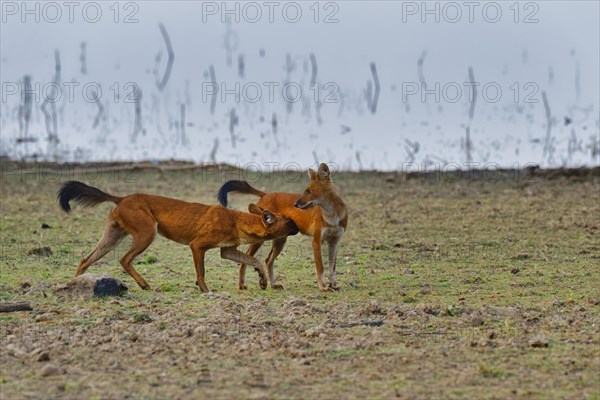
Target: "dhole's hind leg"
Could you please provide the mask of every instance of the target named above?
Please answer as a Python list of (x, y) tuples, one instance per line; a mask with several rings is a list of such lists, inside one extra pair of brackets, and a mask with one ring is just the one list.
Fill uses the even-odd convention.
[(272, 289), (283, 289), (283, 285), (276, 284), (276, 281), (274, 271), (274, 263), (276, 259), (283, 249), (287, 240), (287, 237), (277, 239), (273, 240), (272, 247), (266, 261), (269, 278)]
[(81, 260), (74, 277), (76, 277), (86, 272), (89, 266), (99, 260), (118, 245), (127, 234), (124, 230), (122, 230), (114, 220), (109, 220), (107, 223), (102, 237), (93, 250), (87, 257)]
[(140, 217), (135, 221), (135, 225), (132, 224), (127, 226), (133, 231), (130, 232), (133, 238), (133, 242), (129, 251), (121, 258), (120, 263), (128, 274), (133, 277), (140, 287), (145, 290), (149, 289), (150, 285), (139, 275), (132, 265), (134, 259), (149, 247), (149, 245), (153, 242), (157, 232), (157, 223), (150, 217)]
[(193, 255), (193, 259), (196, 273), (196, 284), (201, 288), (199, 289), (204, 293), (210, 292), (205, 282), (205, 268), (204, 264), (206, 248), (202, 247), (202, 245), (197, 243), (193, 242), (189, 244)]
[[(245, 284), (245, 280), (246, 264), (240, 264), (239, 267), (239, 271), (238, 286), (239, 290), (245, 290), (248, 288)], [(248, 249), (246, 253), (246, 254), (250, 256), (254, 256), (256, 253), (264, 243), (265, 242), (263, 242), (259, 243), (251, 244)]]

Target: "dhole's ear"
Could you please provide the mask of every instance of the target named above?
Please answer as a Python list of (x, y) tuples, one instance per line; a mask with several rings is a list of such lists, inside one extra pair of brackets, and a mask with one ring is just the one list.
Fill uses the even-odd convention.
[(320, 180), (330, 180), (330, 171), (328, 165), (324, 163), (321, 163), (318, 170), (318, 176)]
[(315, 180), (317, 180), (317, 173), (313, 170), (309, 168), (308, 172), (310, 179), (314, 181)]
[(262, 215), (263, 211), (263, 209), (257, 205), (253, 203), (248, 205), (248, 210), (251, 214)]
[(264, 210), (262, 213), (262, 220), (265, 226), (269, 226), (275, 223), (276, 222), (276, 218), (274, 214), (267, 210)]

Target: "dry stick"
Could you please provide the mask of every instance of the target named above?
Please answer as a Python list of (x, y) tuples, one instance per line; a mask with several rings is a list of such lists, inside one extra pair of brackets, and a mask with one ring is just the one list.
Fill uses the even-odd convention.
[(543, 157), (546, 158), (549, 150), (550, 138), (552, 125), (551, 122), (551, 112), (546, 93), (545, 91), (542, 91), (542, 97), (545, 110), (547, 124), (546, 131), (546, 136), (543, 151)]
[(216, 104), (217, 99), (217, 95), (219, 91), (218, 85), (216, 79), (215, 71), (213, 65), (209, 65), (209, 71), (211, 79), (214, 89), (214, 93), (212, 94), (211, 101), (210, 111), (211, 115), (214, 115)]
[(242, 79), (244, 78), (245, 74), (245, 63), (244, 56), (243, 54), (239, 54), (238, 57), (238, 76)]
[(277, 117), (276, 113), (273, 113), (271, 123), (272, 127), (272, 131), (274, 135), (277, 135), (278, 129), (278, 124)]
[[(55, 51), (55, 76), (54, 80), (55, 86), (59, 85), (61, 81), (61, 63), (60, 54), (58, 48)], [(54, 143), (58, 143), (58, 120), (56, 110), (56, 101), (51, 103), (52, 116), (53, 126), (53, 133), (54, 137), (52, 139)]]
[(219, 143), (219, 139), (217, 138), (215, 138), (213, 148), (210, 153), (210, 158), (212, 163), (216, 164), (217, 163), (216, 158), (216, 153), (218, 149)]
[(94, 92), (92, 93), (94, 101), (98, 108), (98, 112), (94, 120), (92, 127), (93, 130), (97, 127), (104, 112), (104, 108), (101, 103), (96, 91), (92, 91)]
[[(286, 76), (285, 81), (283, 87), (287, 87), (291, 80), (291, 74), (294, 70), (295, 68), (295, 64), (293, 61), (290, 53), (286, 53), (286, 62), (285, 66)], [(286, 110), (288, 115), (292, 113), (293, 104), (290, 100), (286, 100)]]
[(86, 54), (86, 47), (87, 45), (85, 41), (83, 43), (82, 41), (80, 45), (81, 51), (80, 59), (81, 65), (81, 72), (83, 75), (87, 74)]
[(236, 148), (236, 143), (235, 126), (239, 124), (239, 119), (236, 113), (236, 109), (232, 108), (229, 116), (230, 118), (229, 129), (231, 137), (232, 143), (233, 148)]
[(417, 61), (418, 67), (418, 74), (420, 82), (422, 86), (422, 90), (427, 88), (427, 86), (423, 71), (423, 66), (427, 52), (428, 51), (424, 50), (423, 51)]
[(239, 38), (236, 32), (231, 29), (231, 18), (228, 17), (226, 21), (226, 32), (224, 36), (224, 46), (226, 50), (226, 64), (229, 68), (232, 64), (232, 59), (234, 51), (237, 50), (239, 42)]
[(357, 161), (359, 165), (359, 171), (362, 171), (363, 169), (362, 162), (361, 158), (360, 153), (359, 151), (356, 151), (355, 156)]
[(143, 131), (141, 109), (141, 105), (142, 93), (141, 89), (137, 88), (138, 89), (134, 91), (135, 97), (134, 105), (135, 109), (135, 113), (134, 128), (133, 138), (134, 142), (137, 137), (138, 132)]
[[(310, 87), (313, 88), (316, 83), (317, 76), (318, 70), (317, 64), (316, 57), (314, 53), (310, 53), (309, 56), (311, 64), (311, 74)], [(318, 125), (321, 125), (323, 121), (321, 115), (321, 111), (322, 103), (318, 97), (315, 105), (316, 117)]]
[(311, 64), (311, 77), (310, 86), (312, 87), (316, 82), (318, 70), (317, 64), (316, 57), (314, 53), (310, 53), (309, 56)]
[(32, 308), (28, 302), (17, 302), (13, 303), (0, 303), (0, 312), (5, 312), (26, 311), (32, 311)]
[(472, 162), (472, 144), (470, 136), (470, 130), (471, 126), (474, 116), (475, 107), (477, 98), (477, 93), (475, 89), (475, 81), (473, 68), (469, 67), (468, 71), (471, 84), (472, 95), (471, 98), (472, 100), (470, 105), (469, 114), (469, 123), (466, 128), (465, 148), (467, 160), (467, 162)]
[[(424, 76), (423, 67), (427, 53), (427, 51), (423, 50), (420, 57), (419, 57), (417, 61), (418, 67), (418, 74), (421, 85), (421, 90), (426, 93), (427, 87), (427, 83)], [(429, 114), (431, 113), (431, 109), (429, 104), (427, 100), (427, 96), (425, 96), (425, 102), (424, 100), (426, 107), (428, 115)], [(407, 105), (410, 109), (410, 107), (407, 102)]]
[(166, 30), (165, 26), (161, 23), (159, 23), (159, 27), (167, 48), (167, 52), (168, 56), (167, 65), (165, 72), (161, 81), (157, 83), (158, 89), (162, 92), (164, 88), (165, 88), (170, 76), (174, 60), (174, 53), (172, 47), (170, 38)]
[(185, 105), (183, 102), (180, 106), (180, 123), (181, 143), (182, 145), (186, 145), (185, 126)]
[(24, 86), (25, 88), (23, 110), (22, 108), (23, 128), (24, 126), (22, 139), (25, 144), (25, 153), (28, 157), (28, 140), (29, 123), (31, 118), (32, 104), (32, 95), (31, 80), (31, 76), (25, 74), (24, 79)]
[(375, 62), (371, 62), (370, 66), (373, 77), (374, 85), (374, 91), (373, 98), (371, 102), (371, 113), (374, 114), (376, 113), (379, 94), (380, 94), (380, 84), (376, 68), (376, 66)]

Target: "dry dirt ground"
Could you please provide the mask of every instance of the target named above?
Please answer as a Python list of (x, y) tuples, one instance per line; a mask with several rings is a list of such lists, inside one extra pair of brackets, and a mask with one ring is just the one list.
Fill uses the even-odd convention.
[[(143, 292), (117, 263), (128, 245), (127, 241), (88, 271), (115, 276), (130, 287), (125, 297), (85, 299), (60, 297), (53, 288), (70, 280), (80, 258), (91, 250), (99, 238), (109, 203), (88, 210), (77, 206), (69, 216), (60, 211), (54, 196), (62, 180), (76, 178), (118, 195), (140, 191), (214, 204), (217, 189), (226, 179), (247, 178), (263, 190), (301, 191), (307, 182), (306, 174), (256, 176), (239, 172), (123, 170), (70, 172), (61, 176), (40, 172), (2, 176), (0, 301), (30, 301), (34, 311), (0, 314), (0, 387), (2, 399), (43, 398), (219, 398), (449, 398), (598, 399), (600, 395), (599, 272), (600, 250), (599, 169), (584, 174), (529, 176), (524, 172), (506, 179), (439, 176), (428, 179), (404, 179), (403, 175), (384, 173), (338, 173), (334, 179), (349, 207), (349, 226), (338, 255), (339, 293), (318, 292), (309, 237), (292, 237), (275, 267), (284, 291), (260, 290), (256, 273), (248, 271), (249, 291), (237, 291), (237, 265), (220, 259), (216, 250), (210, 252), (207, 261), (207, 284), (214, 292), (205, 296), (196, 289), (190, 249), (160, 238), (137, 260), (136, 269), (153, 287)], [(233, 207), (244, 210), (253, 197), (236, 196)], [(268, 247), (259, 253), (264, 260)]]

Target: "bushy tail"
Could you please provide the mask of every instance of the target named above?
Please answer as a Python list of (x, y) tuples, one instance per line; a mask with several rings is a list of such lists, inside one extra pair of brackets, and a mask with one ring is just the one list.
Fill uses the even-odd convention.
[(118, 204), (122, 199), (121, 197), (113, 196), (98, 189), (77, 181), (68, 181), (63, 184), (57, 194), (57, 198), (61, 207), (65, 212), (69, 213), (71, 209), (69, 202), (74, 199), (79, 204), (85, 207), (94, 206), (103, 202), (110, 201)]
[(268, 194), (255, 188), (254, 188), (245, 181), (231, 180), (227, 182), (219, 189), (217, 197), (219, 203), (225, 207), (227, 207), (228, 201), (227, 197), (229, 192), (234, 192), (246, 194), (250, 194), (262, 197)]

